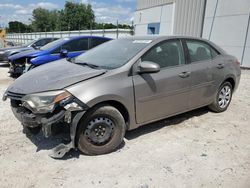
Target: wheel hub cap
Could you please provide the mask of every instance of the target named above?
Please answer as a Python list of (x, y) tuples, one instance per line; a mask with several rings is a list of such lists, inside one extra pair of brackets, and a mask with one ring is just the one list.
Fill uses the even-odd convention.
[(222, 108), (226, 108), (228, 105), (230, 101), (231, 97), (231, 88), (228, 86), (224, 86), (221, 90), (219, 94), (218, 101), (219, 107)]
[(85, 135), (90, 142), (95, 145), (103, 145), (110, 141), (111, 137), (112, 137), (114, 128), (114, 124), (112, 120), (108, 118), (104, 117), (99, 117), (90, 121), (87, 126), (85, 133)]

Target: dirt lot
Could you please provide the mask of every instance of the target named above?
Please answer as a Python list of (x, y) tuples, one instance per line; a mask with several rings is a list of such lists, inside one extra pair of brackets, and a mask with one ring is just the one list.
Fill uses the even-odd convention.
[[(53, 139), (44, 139), (40, 133), (38, 136), (27, 136), (22, 133), (22, 126), (14, 117), (9, 106), (9, 101), (5, 102), (0, 101), (0, 187), (109, 187), (141, 187), (145, 188), (150, 187), (218, 187), (233, 188), (250, 187), (250, 71), (242, 71), (242, 79), (238, 90), (235, 94), (230, 107), (226, 112), (219, 114), (213, 113), (204, 108), (174, 117), (154, 124), (148, 125), (127, 133), (124, 146), (116, 152), (107, 155), (99, 156), (89, 156), (81, 155), (79, 152), (73, 151), (63, 160), (54, 160), (48, 156), (50, 149), (60, 142), (60, 135)], [(0, 66), (0, 97), (9, 84), (14, 81), (7, 76), (7, 68)]]

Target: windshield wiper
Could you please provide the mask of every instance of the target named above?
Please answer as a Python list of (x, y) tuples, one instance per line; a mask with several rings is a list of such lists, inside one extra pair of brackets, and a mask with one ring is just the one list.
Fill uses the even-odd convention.
[(96, 68), (100, 68), (100, 66), (88, 63), (84, 62), (75, 62), (73, 63), (79, 65), (84, 66), (88, 66), (88, 67), (96, 69)]
[(75, 58), (66, 58), (67, 60), (68, 61), (75, 64), (84, 66), (88, 66), (88, 67), (96, 69), (96, 68), (100, 68), (100, 66), (92, 64), (85, 62), (77, 62), (76, 63)]
[(82, 65), (83, 66), (87, 66), (91, 68), (100, 68), (100, 66), (88, 63), (84, 62), (83, 63), (81, 62), (75, 62), (74, 64)]

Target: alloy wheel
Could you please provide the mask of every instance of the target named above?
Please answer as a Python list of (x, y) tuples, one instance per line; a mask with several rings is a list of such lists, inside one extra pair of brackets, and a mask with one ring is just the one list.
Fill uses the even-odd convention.
[(223, 87), (222, 88), (219, 93), (218, 100), (218, 104), (221, 109), (222, 109), (226, 108), (229, 104), (231, 99), (231, 88), (227, 85), (226, 85)]

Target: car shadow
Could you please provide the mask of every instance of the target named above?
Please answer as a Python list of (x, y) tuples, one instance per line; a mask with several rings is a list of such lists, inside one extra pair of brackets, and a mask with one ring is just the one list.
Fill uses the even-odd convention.
[(4, 63), (0, 62), (0, 67), (9, 67), (9, 64), (8, 63)]
[[(209, 112), (208, 108), (207, 107), (203, 107), (203, 108), (198, 109), (178, 115), (145, 125), (133, 130), (127, 132), (125, 136), (125, 138), (129, 140), (136, 139), (143, 135), (145, 135), (163, 128), (167, 126), (173, 126), (189, 119), (196, 116), (200, 116), (205, 114)], [(31, 134), (31, 133), (24, 129), (24, 131), (23, 131), (26, 135), (37, 148), (36, 152), (38, 152), (42, 150), (51, 150), (55, 147), (62, 143), (66, 144), (69, 143), (70, 139), (68, 129), (62, 128), (66, 126), (62, 124), (58, 125), (58, 129), (55, 131), (51, 137), (47, 138), (44, 137), (41, 131), (36, 135)], [(66, 160), (74, 158), (79, 158), (80, 154), (82, 153), (78, 150), (72, 149), (67, 153), (66, 153), (64, 157), (58, 160)], [(116, 151), (118, 151), (118, 152), (125, 146), (125, 142), (123, 142)]]
[[(28, 130), (24, 128), (23, 131), (23, 132), (30, 141), (37, 147), (36, 152), (38, 152), (42, 150), (51, 150), (50, 152), (52, 152), (53, 147), (54, 148), (60, 144), (63, 143), (63, 144), (67, 144), (71, 141), (70, 140), (69, 130), (67, 126), (66, 129), (64, 124), (58, 124), (56, 129), (54, 129), (52, 134), (49, 138), (45, 138), (41, 131), (37, 134), (33, 134), (28, 131)], [(75, 158), (79, 158), (80, 154), (81, 154), (80, 151), (72, 149), (67, 153), (65, 154), (63, 158), (59, 159), (61, 160), (65, 160)]]
[(191, 118), (196, 116), (200, 116), (205, 114), (209, 112), (209, 110), (207, 107), (204, 107), (191, 111), (181, 114), (171, 117), (158, 121), (153, 123), (147, 124), (130, 131), (127, 131), (125, 138), (129, 140), (135, 139), (143, 135), (159, 130), (167, 126), (172, 126), (183, 122)]

